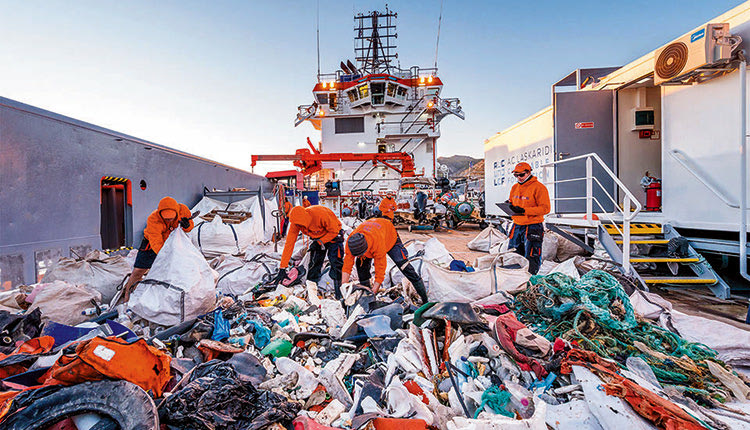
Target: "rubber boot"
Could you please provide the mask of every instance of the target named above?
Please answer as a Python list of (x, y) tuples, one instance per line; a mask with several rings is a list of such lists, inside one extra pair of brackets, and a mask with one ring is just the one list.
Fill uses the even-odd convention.
[(343, 300), (343, 296), (341, 290), (341, 280), (338, 280), (332, 279), (333, 287), (334, 285), (334, 290), (335, 298), (338, 300)]
[(428, 299), (426, 289), (422, 280), (420, 279), (416, 282), (412, 282), (412, 284), (419, 296), (422, 301), (423, 304), (428, 302)]

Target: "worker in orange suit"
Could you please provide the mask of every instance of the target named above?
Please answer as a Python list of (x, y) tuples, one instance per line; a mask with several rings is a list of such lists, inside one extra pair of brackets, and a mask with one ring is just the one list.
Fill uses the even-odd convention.
[(282, 236), (286, 235), (289, 223), (289, 215), (292, 208), (292, 205), (289, 199), (285, 197), (283, 205), (283, 217)]
[(188, 233), (194, 226), (190, 210), (187, 206), (178, 203), (174, 198), (168, 196), (161, 199), (156, 210), (151, 213), (148, 217), (143, 239), (138, 250), (133, 270), (123, 290), (123, 301), (127, 302), (133, 286), (141, 280), (151, 267), (157, 255), (173, 230), (181, 228)]
[(305, 208), (312, 206), (312, 205), (307, 196), (303, 196), (302, 206)]
[(532, 275), (537, 273), (541, 264), (541, 255), (544, 232), (544, 215), (548, 214), (551, 208), (548, 190), (536, 177), (531, 174), (531, 167), (528, 163), (522, 162), (515, 166), (513, 174), (518, 182), (512, 186), (509, 201), (511, 210), (516, 214), (512, 216), (513, 226), (510, 232), (509, 248), (514, 248), (516, 253), (522, 255), (529, 260), (529, 271)]
[(383, 217), (387, 218), (392, 221), (394, 219), (394, 215), (397, 207), (395, 200), (392, 193), (388, 192), (384, 198), (381, 201), (379, 205), (379, 209)]
[[(352, 232), (347, 241), (343, 266), (342, 283), (349, 282), (351, 272), (356, 258), (356, 266), (360, 284), (370, 287), (373, 293), (377, 293), (384, 280), (387, 265), (386, 256), (390, 257), (395, 264), (412, 284), (419, 295), (424, 304), (428, 301), (426, 289), (421, 278), (408, 260), (408, 254), (392, 222), (384, 218), (373, 218), (362, 223)], [(371, 284), (370, 280), (371, 276), (370, 271), (373, 260), (374, 264), (375, 279)]]
[(342, 299), (340, 288), (344, 251), (344, 236), (341, 222), (329, 208), (319, 205), (315, 205), (307, 208), (296, 206), (291, 209), (289, 218), (290, 222), (289, 233), (283, 251), (280, 266), (280, 270), (275, 282), (278, 283), (286, 277), (286, 270), (293, 252), (295, 243), (300, 232), (310, 237), (312, 241), (309, 248), (310, 258), (307, 274), (307, 281), (316, 283), (320, 280), (322, 266), (327, 255), (331, 267), (329, 273), (334, 285), (335, 294), (337, 299)]

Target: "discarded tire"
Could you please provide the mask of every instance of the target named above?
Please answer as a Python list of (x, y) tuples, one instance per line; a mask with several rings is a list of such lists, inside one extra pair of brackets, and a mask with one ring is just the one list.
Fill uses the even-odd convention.
[(158, 416), (154, 402), (146, 392), (134, 384), (124, 381), (99, 381), (80, 384), (60, 389), (53, 393), (40, 399), (35, 400), (24, 408), (8, 417), (3, 423), (3, 428), (9, 430), (42, 430), (66, 418), (85, 413), (96, 413), (104, 417), (108, 417), (117, 424), (117, 428), (124, 430), (158, 430)]

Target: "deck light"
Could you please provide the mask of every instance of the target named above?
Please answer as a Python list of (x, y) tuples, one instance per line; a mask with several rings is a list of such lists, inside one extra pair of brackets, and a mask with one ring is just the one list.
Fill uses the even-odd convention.
[(428, 78), (428, 83), (432, 83), (433, 79), (433, 77), (431, 74)]
[(425, 78), (423, 75), (420, 79), (420, 83), (423, 84), (424, 84), (425, 80)]

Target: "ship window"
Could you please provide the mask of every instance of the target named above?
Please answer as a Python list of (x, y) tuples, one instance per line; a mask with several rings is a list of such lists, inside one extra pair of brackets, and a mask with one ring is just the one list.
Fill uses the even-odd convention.
[(360, 98), (365, 98), (369, 97), (369, 89), (367, 84), (366, 83), (357, 87), (359, 91), (359, 94)]
[(356, 88), (347, 92), (350, 102), (354, 102), (358, 100), (359, 98), (359, 94), (357, 89)]
[(393, 83), (388, 83), (387, 95), (390, 97), (395, 97), (396, 93), (397, 85)]
[(405, 99), (407, 95), (407, 89), (399, 86), (397, 90), (397, 97), (403, 99)]
[(335, 118), (335, 134), (354, 133), (364, 133), (364, 117), (351, 117), (349, 118)]
[(316, 94), (316, 98), (318, 102), (318, 103), (323, 105), (328, 103), (328, 95), (325, 93), (318, 93), (320, 94)]
[(372, 93), (372, 103), (376, 105), (381, 105), (384, 103), (385, 93), (385, 82), (374, 82), (370, 84)]
[(332, 93), (328, 94), (328, 103), (331, 109), (336, 110), (337, 106), (337, 94), (335, 93)]

